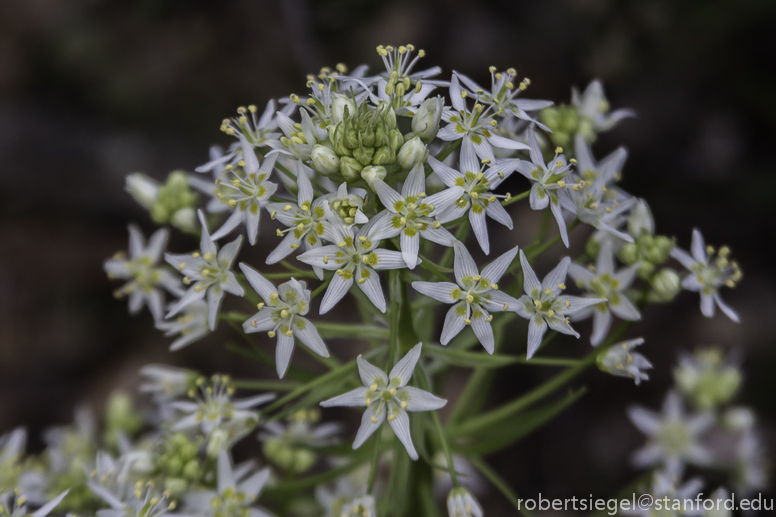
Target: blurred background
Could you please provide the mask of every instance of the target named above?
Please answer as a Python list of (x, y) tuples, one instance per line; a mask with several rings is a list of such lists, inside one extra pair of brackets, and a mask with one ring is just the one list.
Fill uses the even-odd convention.
[[(776, 269), (773, 265), (776, 163), (769, 153), (776, 138), (776, 61), (773, 42), (776, 3), (769, 0), (625, 0), (465, 1), (143, 0), (5, 0), (0, 7), (0, 432), (24, 423), (35, 436), (46, 426), (70, 421), (75, 406), (84, 402), (99, 410), (115, 387), (136, 388), (138, 367), (155, 361), (247, 376), (267, 374), (223, 349), (224, 339), (214, 335), (174, 355), (167, 352), (169, 341), (153, 328), (149, 313), (131, 318), (102, 269), (103, 260), (127, 246), (126, 224), (136, 220), (147, 232), (153, 229), (148, 216), (123, 189), (125, 174), (139, 170), (161, 180), (174, 169), (191, 170), (208, 159), (208, 145), (231, 143), (217, 128), (240, 104), (264, 105), (269, 98), (304, 92), (305, 75), (336, 63), (380, 65), (375, 45), (412, 43), (427, 51), (426, 65), (441, 65), (448, 76), (452, 68), (485, 82), (488, 66), (514, 67), (533, 82), (526, 97), (569, 103), (571, 85), (583, 88), (592, 78), (602, 78), (612, 107), (633, 107), (639, 115), (600, 137), (594, 149), (599, 158), (621, 144), (630, 150), (622, 187), (650, 201), (659, 233), (675, 236), (686, 250), (693, 226), (701, 228), (709, 244), (729, 244), (746, 275), (739, 287), (722, 295), (743, 317), (739, 326), (720, 316), (710, 321), (700, 315), (697, 294), (683, 293), (672, 306), (649, 306), (644, 324), (634, 326), (630, 336), (645, 336), (643, 351), (656, 365), (650, 382), (637, 388), (628, 381), (592, 372), (575, 384), (587, 384), (589, 394), (552, 424), (491, 461), (523, 496), (609, 495), (639, 474), (628, 465), (628, 456), (643, 440), (624, 415), (630, 401), (657, 408), (669, 384), (677, 352), (709, 344), (740, 350), (747, 377), (739, 401), (754, 407), (763, 421), (766, 441), (776, 450), (776, 339)], [(519, 365), (500, 373), (494, 403), (525, 391), (549, 372)], [(524, 204), (513, 212), (517, 232), (505, 234), (494, 254), (515, 244), (526, 245), (538, 219)], [(555, 350), (572, 356), (588, 352), (589, 324), (582, 324), (583, 339)], [(541, 277), (562, 252), (557, 246), (536, 268)], [(195, 248), (189, 237), (177, 236), (169, 248), (180, 252)], [(573, 252), (585, 245), (584, 230), (572, 234)], [(259, 264), (274, 245), (251, 251)]]

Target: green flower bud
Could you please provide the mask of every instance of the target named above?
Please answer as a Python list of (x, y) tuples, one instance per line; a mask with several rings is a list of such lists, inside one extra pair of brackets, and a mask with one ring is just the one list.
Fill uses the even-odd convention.
[(382, 112), (382, 116), (388, 128), (392, 130), (396, 128), (397, 121), (395, 112), (393, 108), (394, 107), (390, 107)]
[(198, 229), (198, 222), (195, 207), (186, 207), (188, 208), (183, 208), (175, 212), (172, 216), (170, 221), (172, 225), (184, 231), (188, 231), (190, 232)]
[(340, 167), (341, 173), (347, 182), (352, 182), (356, 181), (360, 177), (360, 173), (363, 168), (363, 166), (359, 161), (354, 158), (350, 157), (341, 157)]
[(652, 290), (649, 294), (648, 300), (652, 302), (663, 303), (670, 302), (681, 290), (681, 281), (679, 276), (676, 272), (669, 268), (663, 268), (652, 277), (651, 284)]
[(317, 456), (311, 451), (307, 449), (297, 449), (294, 451), (293, 466), (293, 471), (296, 473), (303, 473), (310, 469), (314, 465), (317, 460)]
[(353, 156), (360, 164), (364, 166), (370, 164), (375, 151), (374, 147), (360, 147), (353, 151)]
[(595, 232), (588, 240), (585, 247), (586, 254), (591, 257), (597, 257), (601, 248), (601, 243), (596, 237)]
[(342, 94), (333, 94), (332, 105), (332, 119), (335, 124), (341, 123), (346, 117), (351, 116), (356, 113), (357, 108), (355, 103), (353, 100)]
[(428, 153), (426, 145), (421, 141), (420, 137), (417, 136), (404, 143), (404, 144), (399, 151), (397, 157), (398, 164), (405, 170), (410, 169), (419, 163), (422, 163), (426, 158)]
[(129, 435), (133, 435), (139, 431), (143, 425), (143, 421), (142, 417), (138, 412), (134, 410), (131, 397), (125, 391), (115, 391), (111, 395), (108, 401), (106, 410), (105, 419), (107, 429), (113, 431), (123, 431)]
[(140, 205), (149, 210), (155, 203), (158, 196), (159, 186), (158, 182), (141, 173), (134, 173), (126, 176), (126, 184), (125, 188)]
[(404, 142), (404, 138), (399, 130), (394, 129), (388, 132), (388, 144), (395, 150), (399, 150), (403, 146)]
[(155, 201), (150, 209), (150, 213), (154, 222), (158, 224), (165, 224), (170, 222), (175, 214), (180, 210), (187, 208), (196, 208), (197, 194), (190, 189), (188, 183), (185, 172), (177, 171), (171, 173), (168, 177), (166, 183), (159, 188)]
[(644, 233), (651, 235), (654, 235), (654, 220), (648, 206), (645, 201), (639, 200), (631, 212), (628, 221), (628, 233), (635, 239), (639, 237)]
[(418, 109), (412, 120), (411, 126), (413, 133), (420, 137), (423, 142), (427, 143), (433, 140), (436, 136), (439, 130), (439, 126), (443, 110), (444, 102), (441, 97), (436, 97), (425, 100)]
[(375, 152), (371, 161), (372, 165), (388, 165), (393, 164), (396, 160), (397, 156), (395, 151), (390, 146), (384, 145), (386, 146), (379, 147)]
[(196, 459), (193, 459), (188, 461), (185, 465), (182, 470), (182, 474), (184, 478), (194, 481), (198, 480), (202, 476), (202, 472), (199, 463)]
[(377, 179), (383, 180), (387, 176), (387, 171), (385, 167), (381, 166), (374, 166), (370, 165), (363, 168), (360, 174), (363, 180), (365, 180), (372, 190), (374, 190), (374, 181)]
[(325, 176), (339, 172), (340, 168), (340, 159), (334, 151), (323, 145), (315, 145), (312, 150), (311, 155), (313, 168), (322, 175)]
[(727, 363), (721, 351), (717, 349), (699, 350), (690, 358), (675, 369), (674, 374), (676, 383), (682, 393), (700, 410), (709, 410), (729, 402), (736, 394), (741, 384), (742, 378), (740, 371), (737, 367)]
[(638, 277), (647, 280), (651, 277), (656, 268), (656, 266), (651, 262), (643, 260), (638, 263), (637, 272)]
[(169, 477), (165, 479), (164, 486), (165, 490), (170, 494), (170, 499), (177, 499), (183, 496), (188, 489), (188, 484), (186, 480), (179, 478), (173, 477)]
[(627, 265), (631, 265), (635, 263), (639, 260), (639, 246), (635, 243), (625, 243), (617, 252), (618, 256), (623, 263)]

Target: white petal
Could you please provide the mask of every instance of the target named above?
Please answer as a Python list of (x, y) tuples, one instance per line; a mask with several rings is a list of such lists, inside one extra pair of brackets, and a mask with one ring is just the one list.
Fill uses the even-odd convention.
[(223, 264), (225, 268), (229, 269), (239, 252), (242, 241), (242, 236), (238, 236), (235, 240), (224, 246), (217, 255), (218, 264)]
[(461, 174), (458, 176), (463, 176), (467, 171), (476, 175), (480, 172), (480, 162), (476, 155), (473, 142), (469, 139), (464, 139), (461, 146), (460, 162)]
[(420, 235), (425, 239), (438, 244), (449, 247), (454, 245), (456, 241), (455, 237), (446, 229), (442, 227), (434, 229), (430, 226), (420, 232)]
[(540, 165), (543, 167), (546, 165), (544, 161), (542, 153), (540, 148), (535, 134), (532, 128), (529, 128), (526, 132), (526, 137), (528, 142), (529, 148), (529, 154), (532, 162), (536, 165)]
[(246, 495), (249, 500), (253, 500), (257, 498), (269, 478), (270, 472), (270, 468), (265, 468), (258, 472), (257, 472), (243, 482), (241, 482), (239, 488), (242, 493)]
[(716, 303), (725, 315), (733, 321), (740, 324), (740, 319), (737, 313), (729, 306), (722, 300), (718, 293), (715, 293), (713, 296)]
[(400, 241), (402, 256), (408, 268), (413, 269), (417, 265), (418, 261), (419, 245), (420, 237), (417, 233), (411, 237), (406, 234), (406, 229), (400, 233)]
[(264, 308), (243, 323), (243, 331), (247, 333), (266, 332), (274, 329), (277, 323), (273, 320), (272, 311), (268, 308)]
[(165, 318), (169, 318), (180, 312), (184, 308), (189, 305), (204, 298), (206, 294), (205, 290), (196, 291), (192, 286), (183, 296), (183, 297), (174, 304), (170, 309)]
[(700, 295), (701, 301), (701, 311), (703, 315), (709, 318), (713, 317), (715, 312), (715, 308), (714, 297), (710, 294), (705, 294), (702, 290)]
[(387, 185), (381, 180), (376, 180), (374, 183), (375, 190), (381, 202), (387, 210), (397, 213), (396, 207), (397, 203), (404, 203), (404, 198), (392, 188)]
[(377, 379), (382, 379), (387, 385), (388, 379), (383, 370), (375, 366), (370, 363), (359, 354), (357, 361), (359, 375), (364, 385), (368, 387), (375, 383)]
[(452, 339), (465, 327), (464, 317), (457, 313), (459, 307), (465, 307), (465, 302), (461, 302), (451, 307), (447, 313), (440, 338), (440, 343), (445, 346)]
[(543, 210), (548, 206), (550, 202), (550, 198), (539, 183), (534, 183), (531, 188), (531, 191), (529, 197), (529, 201), (530, 205), (533, 210)]
[(161, 228), (150, 237), (143, 254), (149, 258), (153, 263), (157, 263), (163, 254), (169, 237), (169, 231), (165, 228)]
[[(385, 406), (381, 403), (375, 403), (366, 409), (362, 417), (361, 425), (358, 431), (352, 447), (354, 450), (360, 447), (382, 424), (385, 418)], [(372, 422), (371, 417), (374, 417), (376, 421)]]
[(467, 277), (473, 277), (479, 274), (476, 264), (463, 243), (457, 242), (454, 247), (455, 258), (454, 261), (454, 269), (456, 280), (459, 285), (463, 286), (463, 279)]
[(450, 95), (451, 101), (453, 108), (457, 111), (462, 111), (466, 109), (465, 102), (462, 96), (462, 91), (457, 75), (453, 74), (450, 85)]
[(490, 253), (488, 233), (486, 222), (486, 213), (484, 209), (480, 213), (476, 213), (473, 206), (469, 213), (469, 219), (478, 242), (483, 251), (486, 255)]
[[(250, 245), (255, 245), (258, 235), (261, 212), (261, 206), (255, 205), (251, 205), (244, 213), (244, 218), (246, 225), (246, 231)], [(252, 210), (254, 206), (256, 207), (256, 211), (254, 213)]]
[(493, 333), (490, 323), (484, 320), (488, 314), (483, 312), (483, 315), (477, 318), (472, 317), (471, 321), (472, 321), (471, 325), (474, 332), (480, 342), (489, 354), (493, 354), (495, 345)]
[(278, 333), (276, 351), (276, 367), (279, 378), (282, 379), (290, 362), (294, 347), (294, 340), (293, 336), (287, 336), (282, 332)]
[(518, 252), (518, 248), (516, 245), (513, 249), (508, 251), (500, 256), (482, 270), (481, 276), (489, 283), (498, 283), (506, 271), (513, 261)]
[(353, 282), (353, 278), (346, 279), (342, 276), (335, 274), (332, 279), (321, 303), (319, 314), (324, 314), (336, 305), (346, 294)]
[(565, 222), (559, 202), (550, 202), (550, 208), (557, 222), (562, 241), (567, 248), (569, 247), (569, 243), (568, 234)]
[(624, 293), (620, 293), (617, 305), (610, 302), (609, 303), (610, 310), (619, 318), (628, 321), (636, 321), (641, 319), (641, 316), (638, 310), (633, 304), (625, 295)]
[(239, 226), (243, 219), (243, 213), (240, 209), (235, 209), (229, 217), (217, 231), (212, 235), (211, 239), (215, 241), (225, 236), (235, 229), (238, 225)]
[(272, 298), (270, 297), (274, 294), (277, 296), (278, 292), (274, 285), (268, 280), (263, 277), (260, 273), (244, 263), (240, 263), (240, 268), (246, 276), (246, 278), (255, 291), (261, 296), (265, 303), (269, 304)]
[(569, 257), (564, 257), (561, 261), (545, 278), (542, 283), (542, 289), (549, 289), (556, 293), (560, 291), (559, 285), (565, 281), (569, 265), (571, 261)]
[(376, 270), (384, 270), (405, 268), (406, 264), (402, 255), (401, 252), (383, 249), (384, 248), (379, 248), (372, 251), (378, 258), (377, 263), (372, 267)]
[(499, 223), (505, 226), (511, 230), (513, 227), (513, 223), (511, 218), (505, 208), (504, 208), (498, 200), (489, 204), (485, 209), (487, 215)]
[(335, 270), (340, 268), (341, 264), (337, 264), (335, 260), (336, 255), (340, 250), (336, 245), (327, 245), (308, 250), (297, 256), (297, 260), (309, 265), (329, 270)]
[(380, 283), (379, 276), (373, 271), (369, 271), (369, 275), (363, 283), (357, 283), (358, 287), (364, 292), (370, 300), (381, 312), (385, 313), (386, 309), (386, 304), (384, 294)]
[(542, 341), (543, 336), (547, 328), (547, 324), (543, 319), (534, 317), (529, 320), (529, 325), (528, 340), (527, 344), (528, 348), (527, 353), (527, 359), (530, 359), (538, 349)]
[(704, 239), (699, 230), (695, 229), (694, 228), (692, 237), (691, 248), (692, 256), (697, 262), (705, 264), (707, 261)]
[(414, 460), (418, 460), (418, 454), (415, 449), (411, 439), (408, 413), (400, 408), (397, 413), (393, 413), (396, 417), (392, 420), (389, 419), (389, 424), (396, 435), (405, 447), (409, 456)]
[(294, 326), (293, 331), (295, 336), (306, 346), (322, 357), (329, 357), (329, 353), (315, 326), (308, 319), (298, 316), (297, 317), (294, 322)]
[(407, 386), (403, 388), (409, 395), (406, 411), (426, 411), (439, 409), (446, 405), (447, 401), (429, 392), (411, 386)]
[(331, 407), (335, 406), (352, 407), (364, 407), (365, 405), (368, 388), (364, 387), (359, 387), (349, 392), (327, 400), (320, 403), (321, 407)]
[(407, 352), (407, 353), (392, 369), (389, 375), (389, 380), (400, 379), (400, 386), (405, 386), (409, 381), (421, 354), (422, 343), (419, 343)]
[(420, 162), (413, 167), (403, 185), (401, 194), (403, 198), (414, 197), (425, 190), (425, 175), (423, 167)]
[(145, 240), (142, 232), (137, 225), (132, 224), (128, 226), (129, 236), (129, 254), (131, 258), (137, 258), (142, 256), (145, 246)]
[(530, 149), (529, 146), (521, 142), (496, 135), (491, 135), (488, 139), (491, 145), (498, 148), (505, 149), (515, 150), (526, 149)]
[(519, 254), (524, 276), (524, 287), (525, 293), (529, 296), (533, 296), (534, 291), (541, 291), (542, 286), (527, 260), (523, 251), (520, 249)]
[(455, 180), (462, 175), (457, 171), (437, 160), (429, 155), (428, 162), (432, 169), (447, 187), (455, 187)]
[(632, 406), (627, 409), (628, 416), (633, 424), (642, 432), (647, 436), (651, 436), (658, 432), (661, 426), (661, 418), (657, 413), (638, 406)]
[(608, 333), (611, 325), (612, 319), (611, 313), (608, 309), (602, 310), (596, 307), (593, 311), (593, 329), (590, 340), (593, 346), (598, 346), (604, 339)]
[(428, 197), (422, 201), (433, 206), (434, 210), (428, 215), (433, 216), (444, 212), (463, 195), (464, 189), (459, 186), (453, 186)]
[(296, 238), (293, 230), (287, 233), (284, 238), (266, 259), (266, 264), (274, 264), (282, 260), (295, 251), (294, 245), (299, 246), (300, 240)]
[(568, 270), (568, 275), (576, 281), (581, 281), (586, 285), (590, 283), (590, 281), (594, 279), (596, 275), (591, 271), (587, 268), (579, 264), (575, 263), (570, 263)]
[(208, 325), (211, 330), (215, 330), (217, 322), (217, 316), (223, 299), (224, 293), (221, 289), (217, 290), (211, 288), (207, 290), (208, 312)]
[(443, 303), (454, 303), (458, 301), (458, 298), (453, 296), (453, 292), (458, 289), (458, 286), (452, 283), (446, 282), (432, 282), (416, 281), (412, 283), (412, 287), (417, 291), (423, 294)]

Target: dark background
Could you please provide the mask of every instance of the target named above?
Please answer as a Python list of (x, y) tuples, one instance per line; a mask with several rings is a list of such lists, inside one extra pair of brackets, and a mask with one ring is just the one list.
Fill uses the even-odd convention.
[[(446, 2), (141, 0), (6, 0), (0, 6), (0, 430), (26, 424), (34, 435), (47, 425), (68, 421), (79, 401), (99, 408), (116, 386), (136, 387), (136, 369), (149, 362), (165, 362), (255, 376), (260, 371), (222, 349), (223, 339), (212, 337), (172, 356), (147, 312), (134, 319), (127, 314), (125, 302), (112, 300), (113, 285), (102, 272), (102, 261), (127, 245), (126, 223), (135, 220), (150, 232), (149, 218), (123, 190), (124, 175), (141, 170), (161, 180), (173, 169), (191, 170), (206, 159), (210, 143), (229, 144), (217, 128), (239, 106), (304, 91), (305, 74), (339, 63), (380, 65), (375, 45), (413, 43), (427, 52), (426, 63), (486, 80), (487, 66), (511, 67), (533, 81), (527, 97), (569, 102), (571, 85), (582, 87), (595, 77), (603, 79), (612, 107), (633, 107), (640, 115), (600, 138), (594, 150), (599, 158), (620, 144), (630, 149), (622, 186), (651, 202), (659, 233), (674, 235), (685, 249), (696, 224), (712, 245), (729, 244), (746, 274), (741, 286), (722, 295), (741, 313), (743, 324), (700, 317), (697, 294), (683, 293), (675, 305), (649, 307), (644, 322), (630, 332), (647, 338), (643, 351), (656, 365), (652, 380), (643, 387), (594, 372), (583, 378), (590, 392), (559, 420), (492, 461), (521, 494), (608, 496), (638, 474), (628, 466), (627, 455), (643, 441), (623, 415), (631, 400), (656, 407), (671, 382), (670, 372), (677, 352), (708, 344), (740, 349), (747, 377), (739, 401), (757, 408), (770, 443), (774, 444), (776, 293), (773, 267), (775, 162), (771, 154), (776, 136), (776, 56), (773, 50), (776, 3), (769, 0), (582, 0)], [(535, 385), (546, 371), (519, 365), (500, 374), (494, 399), (506, 399)], [(528, 243), (538, 216), (522, 206), (513, 212), (517, 228), (493, 252)], [(589, 324), (583, 324), (581, 342), (564, 341), (558, 352), (579, 355), (588, 351)], [(176, 236), (169, 248), (178, 252), (194, 248), (190, 239)], [(536, 268), (542, 277), (561, 252), (556, 248)], [(583, 230), (571, 235), (576, 252), (584, 242)], [(271, 243), (250, 253), (263, 258), (276, 243)], [(272, 237), (266, 220), (262, 232)]]

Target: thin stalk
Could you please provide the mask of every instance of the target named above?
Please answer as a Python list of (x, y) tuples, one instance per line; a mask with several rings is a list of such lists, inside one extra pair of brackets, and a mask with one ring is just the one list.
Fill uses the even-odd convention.
[(367, 485), (367, 493), (371, 494), (373, 493), (377, 470), (381, 447), (381, 432), (377, 431), (374, 435), (373, 452), (370, 469)]
[(502, 206), (507, 206), (526, 198), (530, 195), (531, 189), (528, 190), (504, 200), (501, 202)]
[(531, 513), (522, 506), (521, 501), (518, 497), (505, 481), (488, 465), (479, 457), (470, 457), (469, 460), (507, 499), (524, 517), (533, 517)]
[(447, 464), (449, 474), (450, 474), (453, 487), (457, 488), (459, 485), (451, 453), (448, 445), (446, 436), (441, 424), (439, 417), (436, 411), (432, 411), (432, 417), (436, 430), (438, 436), (440, 440)]

